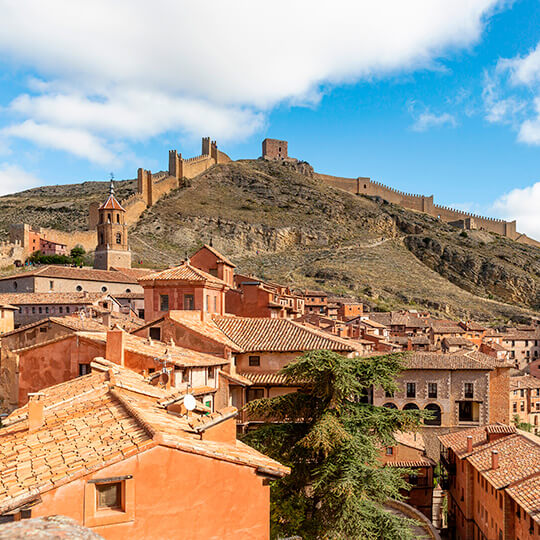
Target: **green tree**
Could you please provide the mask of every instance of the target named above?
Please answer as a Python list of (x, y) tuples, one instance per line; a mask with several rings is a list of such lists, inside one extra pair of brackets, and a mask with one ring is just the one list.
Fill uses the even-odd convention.
[(330, 351), (312, 351), (304, 354), (283, 369), (282, 374), (289, 383), (301, 383), (302, 390), (281, 396), (253, 401), (247, 405), (247, 412), (270, 421), (244, 437), (246, 442), (292, 468), (291, 474), (272, 484), (272, 536), (300, 535), (304, 539), (371, 539), (400, 540), (413, 538), (408, 526), (410, 522), (386, 511), (383, 505), (389, 498), (400, 499), (399, 489), (408, 487), (402, 470), (380, 466), (380, 451), (382, 447), (395, 444), (393, 432), (415, 430), (424, 414), (418, 411), (403, 411), (370, 405), (362, 399), (374, 385), (392, 393), (396, 388), (395, 377), (402, 370), (401, 354), (351, 359)]
[(71, 249), (70, 254), (73, 264), (80, 266), (82, 265), (84, 260), (84, 256), (86, 252), (83, 246), (79, 244), (76, 245), (76, 246)]

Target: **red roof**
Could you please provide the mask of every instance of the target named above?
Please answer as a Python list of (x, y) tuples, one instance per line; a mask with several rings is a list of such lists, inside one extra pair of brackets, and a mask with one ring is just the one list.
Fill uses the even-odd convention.
[(118, 210), (126, 212), (125, 211), (125, 210), (118, 201), (115, 197), (114, 194), (111, 193), (105, 203), (100, 206), (98, 210)]
[(158, 272), (148, 274), (139, 278), (139, 282), (142, 283), (153, 281), (177, 281), (175, 280), (194, 282), (207, 282), (222, 285), (227, 285), (224, 281), (191, 265), (190, 263), (185, 261), (181, 265)]

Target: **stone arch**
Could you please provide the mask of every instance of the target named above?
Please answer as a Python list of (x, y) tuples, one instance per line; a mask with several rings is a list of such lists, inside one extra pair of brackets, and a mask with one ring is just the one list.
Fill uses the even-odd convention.
[(425, 406), (424, 410), (429, 411), (433, 414), (433, 418), (424, 420), (424, 425), (435, 426), (440, 426), (441, 424), (442, 408), (436, 403), (430, 403)]
[(417, 404), (412, 402), (408, 402), (410, 403), (405, 404), (403, 408), (403, 410), (419, 410), (419, 408)]
[(395, 404), (391, 402), (387, 402), (382, 406), (391, 409), (398, 409), (398, 408)]

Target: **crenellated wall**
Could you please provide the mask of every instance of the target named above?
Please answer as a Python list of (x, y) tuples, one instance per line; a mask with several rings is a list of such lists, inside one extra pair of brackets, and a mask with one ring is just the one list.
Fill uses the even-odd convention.
[(472, 230), (479, 229), (493, 232), (524, 244), (540, 247), (540, 242), (516, 231), (516, 221), (509, 221), (481, 216), (452, 208), (438, 205), (433, 203), (433, 195), (427, 196), (403, 192), (390, 187), (365, 177), (351, 178), (337, 177), (325, 174), (315, 173), (314, 177), (332, 186), (357, 195), (364, 195), (381, 198), (389, 202), (417, 211), (424, 212), (460, 228)]

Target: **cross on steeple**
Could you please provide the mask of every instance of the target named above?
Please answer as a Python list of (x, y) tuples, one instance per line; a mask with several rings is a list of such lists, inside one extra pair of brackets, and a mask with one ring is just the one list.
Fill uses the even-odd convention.
[(112, 171), (110, 174), (110, 194), (113, 195), (114, 195), (114, 175)]

